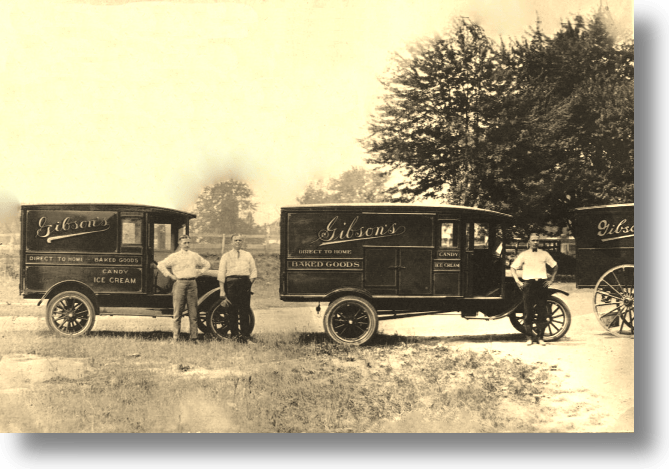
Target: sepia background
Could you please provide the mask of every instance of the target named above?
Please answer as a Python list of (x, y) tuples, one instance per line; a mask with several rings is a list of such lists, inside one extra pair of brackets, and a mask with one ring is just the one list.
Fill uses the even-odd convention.
[(633, 34), (633, 2), (629, 0), (507, 0), (400, 0), (396, 1), (294, 0), (202, 1), (60, 0), (0, 1), (0, 142), (3, 210), (14, 214), (17, 203), (135, 203), (190, 210), (204, 187), (230, 178), (245, 182), (253, 190), (258, 208), (254, 216), (259, 225), (277, 220), (279, 207), (293, 204), (311, 180), (337, 176), (353, 165), (363, 166), (366, 155), (357, 140), (367, 136), (369, 119), (384, 91), (378, 80), (390, 64), (390, 56), (423, 37), (444, 31), (461, 15), (482, 26), (490, 38), (520, 38), (539, 20), (545, 33), (551, 35), (576, 14), (589, 15), (602, 5), (608, 6), (618, 28)]

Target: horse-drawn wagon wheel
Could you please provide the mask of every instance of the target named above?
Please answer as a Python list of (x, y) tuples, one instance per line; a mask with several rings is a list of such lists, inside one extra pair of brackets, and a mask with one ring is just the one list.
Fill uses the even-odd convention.
[[(547, 325), (544, 331), (544, 340), (547, 342), (556, 341), (563, 337), (569, 330), (571, 323), (571, 313), (569, 308), (563, 300), (555, 296), (550, 296), (547, 300)], [(509, 316), (511, 323), (515, 329), (524, 334), (525, 332), (523, 314), (523, 304), (521, 301), (517, 308)]]
[(621, 337), (634, 337), (634, 266), (629, 263), (612, 268), (603, 274), (597, 282), (593, 299), (594, 312), (600, 324), (608, 331), (614, 335)]
[[(218, 339), (230, 338), (233, 325), (229, 307), (225, 307), (218, 302), (216, 302), (210, 309), (207, 315), (207, 319), (208, 329), (211, 334)], [(250, 311), (250, 327), (249, 334), (253, 331), (255, 324), (255, 316), (252, 308)], [(238, 331), (238, 325), (234, 328)]]
[(378, 316), (374, 307), (366, 300), (362, 298), (354, 296), (346, 296), (337, 299), (330, 304), (327, 309), (324, 316), (324, 328), (329, 337), (336, 342), (341, 344), (358, 345), (362, 345), (372, 338), (378, 329)]

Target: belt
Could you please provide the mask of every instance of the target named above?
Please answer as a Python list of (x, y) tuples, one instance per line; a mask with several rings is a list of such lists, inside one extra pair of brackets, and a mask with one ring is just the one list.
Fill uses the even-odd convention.
[(231, 275), (226, 277), (226, 281), (228, 279), (241, 279), (245, 278), (247, 279), (251, 276), (247, 275)]
[(185, 281), (196, 280), (196, 278), (194, 277), (192, 278), (177, 278), (177, 281)]

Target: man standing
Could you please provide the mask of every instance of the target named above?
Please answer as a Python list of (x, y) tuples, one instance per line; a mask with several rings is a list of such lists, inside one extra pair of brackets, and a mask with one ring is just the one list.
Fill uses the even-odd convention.
[[(545, 329), (547, 325), (547, 307), (548, 287), (554, 280), (558, 270), (557, 263), (547, 252), (538, 248), (539, 236), (536, 232), (531, 232), (529, 241), (530, 248), (519, 255), (511, 265), (511, 271), (516, 283), (523, 293), (524, 313), (524, 325), (527, 337), (527, 346), (532, 345), (533, 341), (532, 325), (534, 318), (535, 305), (536, 305), (537, 341), (542, 346), (546, 345), (543, 339)], [(522, 268), (522, 283), (519, 279), (517, 270)], [(547, 265), (551, 270), (551, 276), (548, 280)]]
[(219, 268), (218, 279), (220, 286), (222, 303), (227, 303), (228, 298), (230, 303), (232, 329), (230, 334), (247, 343), (250, 339), (251, 328), (250, 319), (251, 315), (250, 304), (251, 288), (257, 277), (257, 271), (254, 259), (250, 253), (241, 249), (244, 240), (240, 234), (236, 234), (232, 238), (233, 249), (222, 256)]
[(173, 341), (178, 340), (181, 326), (181, 315), (184, 305), (187, 304), (190, 322), (190, 337), (191, 341), (197, 341), (198, 333), (197, 324), (198, 320), (197, 303), (198, 296), (196, 278), (211, 268), (210, 263), (198, 254), (190, 250), (190, 237), (183, 234), (179, 239), (180, 250), (170, 255), (165, 259), (158, 263), (158, 268), (162, 274), (175, 281), (172, 292), (173, 296)]

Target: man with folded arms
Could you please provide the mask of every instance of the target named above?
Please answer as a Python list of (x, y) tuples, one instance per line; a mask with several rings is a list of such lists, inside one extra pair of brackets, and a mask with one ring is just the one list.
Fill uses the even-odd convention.
[(198, 298), (196, 278), (211, 268), (210, 263), (198, 254), (190, 250), (190, 237), (183, 234), (179, 239), (179, 250), (158, 263), (158, 268), (162, 274), (175, 281), (172, 291), (173, 297), (173, 341), (178, 340), (181, 327), (181, 314), (186, 303), (188, 307), (190, 326), (190, 339), (197, 342), (198, 330), (197, 324), (198, 320), (197, 303)]
[(231, 335), (236, 337), (243, 342), (250, 341), (251, 328), (250, 319), (251, 315), (250, 304), (251, 288), (257, 277), (257, 271), (255, 261), (250, 253), (241, 249), (244, 240), (240, 234), (236, 234), (232, 238), (233, 249), (224, 254), (221, 259), (218, 272), (218, 278), (222, 303), (227, 305), (229, 300), (230, 315), (232, 324)]

